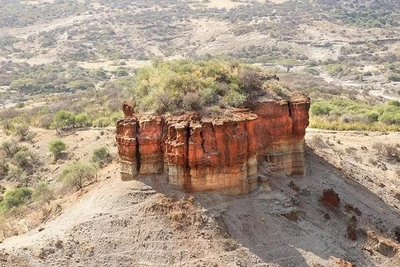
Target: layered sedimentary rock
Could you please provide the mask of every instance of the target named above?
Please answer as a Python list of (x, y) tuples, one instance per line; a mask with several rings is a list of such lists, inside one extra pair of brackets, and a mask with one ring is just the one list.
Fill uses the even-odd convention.
[(125, 118), (119, 121), (117, 127), (117, 140), (121, 164), (121, 176), (124, 180), (133, 178), (140, 174), (166, 173), (172, 186), (189, 191), (222, 190), (235, 194), (246, 193), (254, 189), (257, 185), (257, 166), (262, 161), (274, 162), (274, 171), (283, 172), (289, 175), (295, 174), (300, 175), (304, 174), (304, 152), (303, 148), (305, 129), (308, 125), (308, 119), (309, 99), (302, 95), (296, 95), (288, 101), (280, 100), (260, 99), (253, 105), (252, 109), (234, 109), (227, 115), (212, 117), (203, 117), (195, 113), (188, 113), (178, 116), (160, 116), (145, 114), (134, 114), (128, 103), (124, 105)]

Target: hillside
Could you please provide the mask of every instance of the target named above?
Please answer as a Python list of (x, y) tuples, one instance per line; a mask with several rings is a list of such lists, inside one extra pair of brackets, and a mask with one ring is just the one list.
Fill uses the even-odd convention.
[[(395, 198), (394, 192), (398, 192), (398, 180), (390, 173), (395, 165), (387, 164), (386, 179), (380, 179), (381, 175), (373, 166), (351, 169), (369, 171), (368, 177), (357, 172), (351, 173), (344, 167), (340, 170), (308, 148), (306, 155), (307, 173), (304, 178), (277, 176), (267, 172), (267, 165), (260, 172), (264, 184), (247, 196), (233, 197), (212, 193), (185, 194), (178, 190), (172, 190), (162, 176), (142, 177), (140, 181), (121, 182), (117, 164), (111, 164), (102, 171), (99, 182), (72, 196), (71, 201), (63, 205), (63, 210), (60, 216), (25, 234), (7, 239), (0, 246), (2, 266), (54, 266), (65, 265), (76, 266), (91, 265), (114, 266), (118, 264), (124, 266), (220, 266), (345, 266), (343, 260), (352, 262), (359, 266), (398, 266), (400, 260), (398, 250), (400, 245), (396, 242), (396, 228), (400, 219), (400, 200)], [(324, 144), (327, 140), (343, 140), (341, 147), (369, 145), (371, 141), (400, 141), (398, 134), (366, 136), (361, 133), (318, 133), (310, 132), (307, 139), (312, 144), (318, 135)], [(338, 208), (328, 206), (319, 200), (323, 190), (332, 188), (339, 194), (340, 204)], [(357, 219), (355, 231), (357, 239), (353, 241), (347, 237), (347, 229), (353, 215)], [(345, 151), (343, 164), (357, 164)], [(329, 148), (325, 148), (326, 157), (335, 158)]]
[[(400, 2), (396, 0), (133, 0), (0, 0), (0, 266), (333, 266), (379, 266), (400, 267), (400, 23)], [(239, 184), (247, 185), (236, 196), (206, 191), (233, 188)], [(276, 174), (277, 166), (270, 162), (280, 163), (287, 173), (304, 173), (304, 177)], [(186, 193), (176, 189), (177, 185), (196, 193)], [(300, 94), (305, 108), (298, 109)], [(259, 104), (273, 99), (264, 109)], [(138, 172), (138, 181), (129, 180)], [(250, 109), (259, 108), (260, 116)], [(192, 158), (186, 157), (192, 147)], [(307, 125), (304, 149), (303, 138)]]
[[(135, 74), (141, 68), (163, 60), (182, 59), (208, 59), (212, 57), (228, 57), (259, 66), (269, 72), (282, 77), (285, 83), (293, 84), (301, 91), (311, 96), (313, 106), (323, 99), (323, 105), (350, 99), (352, 109), (334, 108), (311, 114), (311, 126), (318, 128), (391, 131), (400, 129), (399, 109), (387, 108), (388, 101), (400, 101), (398, 84), (400, 80), (398, 6), (398, 1), (307, 1), (303, 0), (283, 1), (180, 1), (170, 0), (161, 2), (155, 1), (71, 1), (5, 1), (0, 23), (0, 108), (20, 107), (24, 105), (34, 106), (33, 115), (39, 122), (34, 120), (27, 123), (37, 127), (48, 128), (54, 118), (53, 114), (60, 110), (66, 110), (76, 115), (85, 113), (94, 125), (111, 126), (120, 115), (118, 107), (123, 99), (122, 92), (133, 87)], [(97, 101), (102, 96), (106, 103), (99, 112), (84, 110), (86, 104), (60, 105), (59, 93), (72, 98), (75, 93), (97, 94)], [(56, 104), (55, 108), (50, 111), (37, 108), (37, 103), (43, 103), (45, 98), (47, 104)]]
[[(370, 91), (373, 95), (382, 95), (399, 98), (398, 90), (395, 85), (399, 71), (397, 62), (399, 40), (398, 1), (302, 1), (185, 1), (168, 0), (161, 3), (157, 1), (71, 1), (4, 1), (0, 24), (0, 41), (1, 84), (5, 90), (11, 85), (11, 90), (24, 91), (17, 81), (26, 81), (39, 64), (45, 64), (48, 69), (40, 74), (48, 85), (46, 91), (64, 91), (71, 86), (60, 77), (64, 72), (61, 68), (81, 67), (92, 70), (100, 69), (116, 76), (131, 73), (140, 66), (147, 65), (152, 60), (161, 58), (202, 57), (221, 55), (231, 56), (252, 63), (264, 64), (282, 71), (287, 68), (321, 77), (329, 82), (334, 81), (348, 88)], [(83, 88), (102, 85), (104, 75), (100, 77), (81, 77), (74, 80), (86, 82)], [(31, 83), (35, 92), (38, 83)], [(53, 69), (53, 75), (44, 74)]]

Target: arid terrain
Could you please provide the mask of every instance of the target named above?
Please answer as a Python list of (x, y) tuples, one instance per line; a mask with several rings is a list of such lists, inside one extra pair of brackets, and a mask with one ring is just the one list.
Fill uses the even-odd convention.
[[(134, 0), (47, 0), (27, 1), (0, 0), (0, 266), (311, 266), (354, 267), (366, 266), (399, 267), (400, 261), (400, 2), (396, 0), (221, 0)], [(305, 137), (306, 174), (301, 177), (273, 173), (271, 163), (263, 162), (258, 167), (258, 188), (247, 195), (234, 196), (215, 192), (185, 193), (170, 187), (167, 175), (142, 175), (136, 180), (121, 182), (115, 127), (117, 120), (123, 117), (121, 102), (129, 98), (140, 68), (184, 58), (196, 60), (215, 58), (235, 60), (259, 67), (282, 85), (269, 88), (279, 95), (286, 89), (297, 90), (311, 97), (310, 124)], [(64, 176), (80, 164), (93, 171), (73, 184)], [(50, 150), (51, 143), (57, 140), (65, 144), (56, 154)], [(103, 148), (100, 164), (92, 159)]]
[[(270, 173), (267, 166), (261, 167), (259, 176), (263, 183), (257, 190), (249, 195), (236, 197), (212, 193), (187, 194), (170, 188), (163, 176), (141, 177), (139, 181), (121, 182), (119, 175), (118, 164), (115, 162), (102, 169), (97, 182), (69, 197), (59, 201), (61, 208), (59, 216), (44, 223), (24, 234), (6, 239), (0, 246), (2, 266), (58, 266), (63, 265), (78, 266), (91, 265), (114, 266), (331, 266), (345, 266), (343, 261), (348, 261), (360, 266), (397, 266), (400, 262), (399, 254), (398, 229), (400, 218), (399, 180), (395, 173), (396, 164), (380, 157), (372, 147), (376, 142), (400, 144), (400, 135), (395, 133), (333, 132), (309, 129), (306, 142), (311, 146), (306, 149), (307, 172), (304, 178), (277, 176)], [(323, 189), (332, 189), (340, 195), (339, 207), (330, 207), (321, 201)], [(84, 147), (93, 147), (98, 131), (81, 131), (69, 136), (72, 143), (75, 137), (88, 140)], [(349, 240), (347, 229), (353, 215), (357, 219), (355, 230), (356, 240)], [(98, 143), (113, 145), (113, 136), (107, 132)], [(36, 137), (38, 150), (44, 145), (40, 141), (50, 134), (40, 131)], [(84, 156), (79, 147), (70, 149), (74, 154)], [(380, 164), (371, 164), (376, 159)]]
[[(156, 1), (129, 1), (119, 0), (106, 2), (102, 1), (20, 1), (20, 4), (10, 3), (4, 4), (3, 18), (0, 22), (1, 49), (0, 60), (7, 75), (3, 72), (2, 88), (7, 90), (12, 81), (30, 77), (25, 71), (21, 72), (22, 64), (30, 64), (30, 69), (41, 64), (57, 69), (58, 64), (80, 66), (86, 69), (102, 69), (106, 71), (114, 71), (119, 68), (130, 73), (156, 59), (169, 59), (187, 57), (229, 56), (250, 62), (265, 65), (278, 71), (284, 71), (288, 65), (293, 72), (308, 73), (358, 91), (368, 91), (372, 94), (398, 99), (398, 48), (399, 44), (398, 1), (368, 1), (364, 4), (358, 1), (280, 1), (179, 1), (171, 0), (160, 3)], [(49, 76), (49, 82), (56, 88), (61, 85)], [(101, 87), (102, 82), (96, 79), (89, 81)], [(15, 81), (11, 89), (19, 88)], [(11, 101), (9, 94), (2, 95)]]

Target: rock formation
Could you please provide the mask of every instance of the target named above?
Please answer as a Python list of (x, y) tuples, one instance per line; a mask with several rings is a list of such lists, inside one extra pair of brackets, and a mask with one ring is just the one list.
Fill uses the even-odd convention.
[(338, 194), (331, 188), (332, 189), (324, 189), (323, 192), (323, 196), (321, 197), (321, 201), (327, 205), (331, 207), (337, 207), (339, 206), (340, 198)]
[(121, 167), (121, 179), (126, 180), (132, 179), (140, 174), (149, 174), (166, 173), (172, 186), (189, 191), (222, 190), (234, 194), (248, 193), (256, 187), (258, 178), (257, 169), (258, 163), (265, 160), (277, 166), (274, 171), (283, 172), (289, 175), (303, 175), (305, 167), (303, 146), (304, 142), (305, 129), (308, 125), (309, 98), (298, 94), (287, 101), (283, 100), (260, 99), (249, 109), (233, 109), (226, 115), (210, 117), (192, 113), (186, 113), (182, 115), (173, 115), (135, 114), (129, 103), (125, 103), (123, 109), (126, 117), (118, 121), (117, 128), (117, 138)]

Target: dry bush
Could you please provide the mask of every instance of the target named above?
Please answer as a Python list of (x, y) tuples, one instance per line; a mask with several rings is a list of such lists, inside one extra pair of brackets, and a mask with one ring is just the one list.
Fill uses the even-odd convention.
[[(0, 153), (0, 180), (4, 178), (7, 174), (9, 169), (9, 165), (5, 158), (4, 154), (1, 150)], [(0, 191), (1, 194), (1, 189)], [(0, 187), (1, 188), (1, 185)]]
[(6, 238), (18, 234), (18, 230), (16, 228), (14, 223), (7, 220), (3, 217), (0, 217), (0, 242), (4, 240)]
[(368, 162), (372, 165), (375, 166), (379, 163), (378, 162), (377, 160), (373, 158), (369, 158)]
[(54, 115), (52, 114), (46, 114), (44, 115), (43, 115), (37, 120), (36, 125), (39, 127), (46, 129), (50, 129), (50, 127), (54, 119)]
[(395, 171), (397, 178), (399, 178), (400, 180), (400, 168), (399, 168)]
[(7, 119), (11, 119), (20, 115), (20, 112), (16, 110), (13, 108), (8, 108), (10, 109), (6, 109), (0, 112), (0, 120)]
[(310, 146), (314, 147), (315, 148), (327, 148), (328, 146), (323, 140), (321, 135), (314, 135), (309, 142)]
[(239, 71), (238, 78), (238, 82), (239, 86), (243, 88), (246, 92), (251, 94), (253, 92), (261, 89), (263, 84), (260, 73), (255, 69), (249, 68), (244, 68)]
[(32, 196), (33, 200), (38, 202), (43, 203), (48, 202), (54, 199), (54, 193), (53, 189), (49, 187), (49, 185), (45, 182), (41, 182), (35, 187)]
[(380, 142), (373, 144), (373, 148), (377, 151), (380, 156), (390, 161), (395, 161), (399, 162), (400, 160), (400, 146), (397, 144), (384, 144)]
[(349, 154), (355, 154), (357, 152), (357, 148), (353, 147), (349, 147), (344, 150)]
[(174, 228), (179, 230), (183, 230), (193, 225), (204, 225), (207, 223), (207, 219), (193, 203), (194, 199), (195, 198), (191, 197), (179, 200), (174, 198), (168, 197), (162, 197), (148, 210), (151, 212), (159, 212), (165, 214), (168, 219), (171, 223)]

